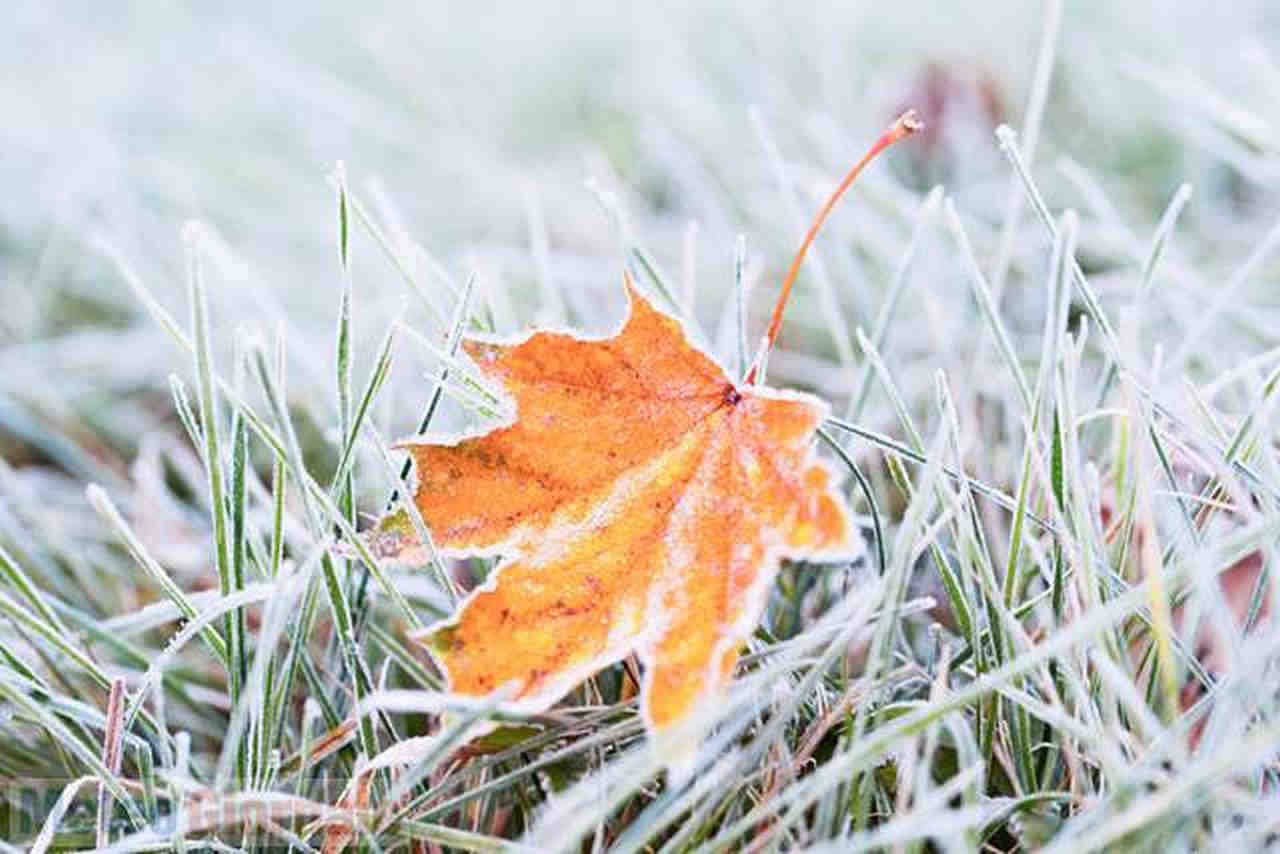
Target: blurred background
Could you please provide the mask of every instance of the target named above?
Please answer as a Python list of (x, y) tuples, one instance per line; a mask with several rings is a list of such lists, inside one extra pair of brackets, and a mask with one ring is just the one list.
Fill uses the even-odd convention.
[[(351, 227), (358, 379), (390, 323), (398, 317), (438, 341), (461, 282), (476, 274), (479, 308), (500, 330), (553, 321), (603, 330), (619, 316), (619, 272), (644, 252), (721, 355), (732, 357), (735, 240), (743, 234), (750, 331), (757, 336), (809, 217), (849, 164), (904, 106), (917, 107), (930, 127), (874, 165), (826, 229), (794, 300), (772, 378), (841, 399), (853, 388), (854, 328), (870, 328), (931, 186), (945, 185), (1000, 296), (1014, 335), (1035, 354), (1049, 244), (992, 132), (1000, 122), (1013, 126), (1051, 209), (1078, 208), (1082, 218), (1080, 257), (1108, 305), (1129, 299), (1153, 229), (1181, 182), (1195, 185), (1160, 277), (1147, 334), (1171, 346), (1274, 226), (1280, 172), (1280, 7), (1270, 2), (900, 2), (510, 3), (219, 3), (11, 2), (0, 37), (0, 455), (11, 464), (48, 463), (75, 496), (85, 480), (125, 479), (145, 437), (174, 427), (167, 375), (188, 375), (188, 361), (138, 303), (118, 268), (123, 260), (169, 310), (186, 319), (182, 224), (199, 219), (222, 371), (237, 341), (287, 334), (291, 396), (314, 417), (319, 436), (333, 429), (333, 335), (340, 285), (335, 169), (340, 160), (361, 215)], [(886, 354), (905, 388), (928, 399), (934, 370), (957, 370), (955, 382), (981, 385), (974, 317), (965, 271), (941, 217), (927, 222)], [(1268, 345), (1280, 304), (1265, 254), (1246, 281), (1209, 330), (1219, 340), (1179, 366), (1207, 377)], [(391, 390), (380, 398), (378, 422), (392, 436), (410, 431), (422, 404), (430, 351), (400, 340)]]

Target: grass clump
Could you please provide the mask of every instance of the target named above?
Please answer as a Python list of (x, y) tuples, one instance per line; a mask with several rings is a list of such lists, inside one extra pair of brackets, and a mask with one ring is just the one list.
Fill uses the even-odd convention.
[[(891, 165), (869, 173), (814, 246), (768, 370), (773, 383), (813, 389), (834, 403), (822, 444), (845, 469), (869, 548), (858, 564), (785, 566), (694, 777), (673, 788), (646, 747), (629, 664), (602, 671), (543, 715), (517, 715), (500, 703), (452, 696), (408, 633), (447, 614), (494, 564), (424, 556), (420, 567), (391, 567), (359, 533), (403, 491), (406, 471), (387, 437), (458, 428), (498, 414), (502, 402), (456, 355), (465, 330), (511, 331), (535, 320), (599, 328), (621, 265), (684, 311), (729, 368), (741, 375), (766, 324), (771, 289), (809, 211), (831, 190), (849, 135), (821, 109), (775, 136), (778, 108), (726, 110), (714, 83), (677, 90), (701, 121), (729, 113), (757, 144), (749, 158), (698, 124), (643, 123), (644, 103), (609, 110), (609, 132), (629, 142), (587, 151), (596, 183), (575, 195), (568, 180), (526, 181), (514, 210), (503, 207), (522, 158), (556, 153), (475, 150), (474, 192), (441, 224), (377, 180), (353, 185), (340, 166), (327, 197), (274, 235), (298, 251), (295, 275), (274, 255), (263, 275), (232, 249), (274, 218), (222, 221), (245, 189), (183, 232), (181, 264), (88, 220), (38, 239), (28, 222), (7, 223), (0, 252), (57, 293), (44, 298), (14, 286), (0, 357), (0, 765), (4, 850), (330, 849), (463, 851), (1260, 850), (1276, 843), (1277, 652), (1274, 575), (1280, 515), (1275, 398), (1280, 375), (1274, 277), (1277, 140), (1261, 99), (1238, 103), (1154, 60), (1105, 62), (1076, 50), (1079, 23), (1052, 2), (1037, 27), (1017, 131), (996, 124), (969, 76), (932, 70), (926, 85), (977, 103), (974, 137), (922, 138)], [(378, 125), (377, 164), (397, 164), (399, 90), (383, 83), (381, 112), (306, 78), (293, 82)], [(1074, 144), (1073, 115), (1142, 115), (1111, 155)], [(618, 59), (592, 61), (577, 85), (598, 105), (636, 60), (620, 47)], [(1124, 107), (1078, 97), (1103, 63), (1125, 70)], [(525, 103), (489, 118), (488, 132), (540, 114)], [(249, 60), (289, 82), (279, 54), (259, 45)], [(396, 536), (430, 537), (416, 511), (394, 518)], [(173, 209), (128, 211), (139, 234), (153, 215), (172, 233)], [(267, 144), (236, 169), (272, 169)], [(1177, 122), (1148, 128), (1170, 101), (1181, 105)], [(1134, 150), (1152, 153), (1139, 177), (1125, 174)], [(501, 723), (481, 740), (462, 740), (474, 722)], [(383, 72), (417, 53), (390, 46)], [(441, 235), (439, 256), (411, 238)], [(808, 69), (790, 54), (759, 61)], [(1258, 79), (1275, 66), (1257, 47)], [(663, 22), (696, 31), (701, 17)]]

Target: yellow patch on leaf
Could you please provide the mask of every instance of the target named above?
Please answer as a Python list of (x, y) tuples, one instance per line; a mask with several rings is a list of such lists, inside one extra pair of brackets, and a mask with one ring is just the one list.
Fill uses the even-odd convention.
[(853, 557), (861, 548), (846, 505), (825, 463), (815, 455), (813, 438), (828, 408), (814, 396), (732, 383), (721, 367), (692, 344), (678, 320), (657, 309), (627, 281), (630, 313), (617, 335), (599, 340), (542, 331), (515, 341), (467, 340), (463, 347), (487, 377), (501, 383), (516, 402), (516, 421), (451, 445), (416, 439), (402, 444), (413, 456), (418, 475), (414, 500), (443, 554), (503, 556), (487, 583), (472, 592), (451, 619), (418, 635), (437, 659), (455, 692), (482, 697), (503, 688), (518, 707), (541, 712), (594, 672), (636, 651), (645, 665), (641, 710), (666, 762), (682, 761), (698, 738), (676, 734), (677, 725), (694, 719), (721, 695), (735, 668), (740, 647), (756, 626), (781, 558), (834, 560)]

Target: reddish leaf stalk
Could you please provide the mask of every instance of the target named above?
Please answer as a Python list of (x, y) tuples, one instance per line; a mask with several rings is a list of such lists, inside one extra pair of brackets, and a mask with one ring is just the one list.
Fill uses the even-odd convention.
[[(879, 154), (888, 147), (922, 129), (923, 125), (914, 110), (907, 110), (878, 138), (857, 163), (853, 166), (827, 200), (814, 219), (800, 246), (784, 279), (765, 338), (764, 352), (771, 350), (781, 329), (783, 314), (798, 272), (810, 246), (832, 210), (865, 167)], [(758, 364), (751, 368), (744, 382), (750, 384), (755, 382)]]

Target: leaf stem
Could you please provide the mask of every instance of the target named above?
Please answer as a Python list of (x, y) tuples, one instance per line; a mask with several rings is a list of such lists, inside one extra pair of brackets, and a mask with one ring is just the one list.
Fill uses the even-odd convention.
[[(861, 172), (879, 153), (904, 138), (922, 129), (923, 125), (914, 110), (907, 110), (880, 136), (846, 175), (829, 197), (812, 222), (798, 250), (784, 279), (765, 337), (763, 351), (764, 355), (772, 348), (780, 331), (785, 307), (799, 270), (808, 250), (831, 211)], [(750, 385), (756, 381), (758, 362), (748, 373), (745, 382)]]

